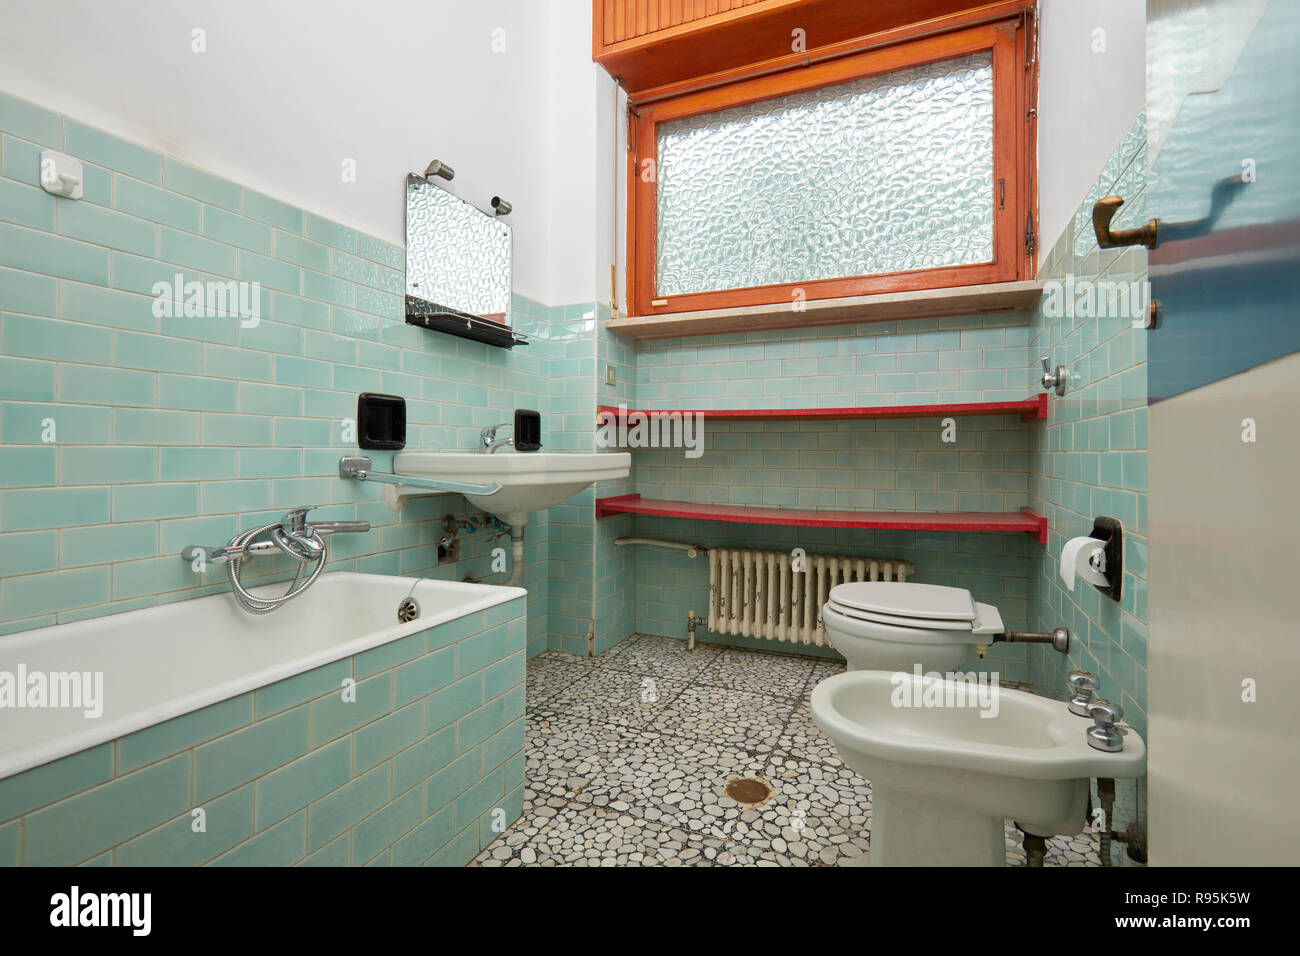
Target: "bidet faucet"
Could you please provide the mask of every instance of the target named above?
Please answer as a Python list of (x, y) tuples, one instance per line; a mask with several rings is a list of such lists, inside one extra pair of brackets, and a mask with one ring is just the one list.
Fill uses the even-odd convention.
[(1095, 723), (1086, 730), (1086, 739), (1089, 746), (1104, 752), (1116, 753), (1123, 751), (1123, 734), (1115, 725), (1123, 716), (1123, 711), (1120, 706), (1104, 699), (1098, 699), (1092, 702), (1089, 713)]
[(483, 428), (480, 433), (480, 441), (485, 454), (492, 454), (499, 448), (505, 446), (514, 446), (514, 438), (496, 439), (497, 430), (503, 428), (513, 428), (512, 422), (505, 422)]
[(1067, 682), (1070, 693), (1068, 708), (1075, 715), (1086, 717), (1091, 717), (1090, 708), (1096, 697), (1099, 686), (1097, 678), (1089, 672), (1081, 670), (1073, 670), (1067, 676)]

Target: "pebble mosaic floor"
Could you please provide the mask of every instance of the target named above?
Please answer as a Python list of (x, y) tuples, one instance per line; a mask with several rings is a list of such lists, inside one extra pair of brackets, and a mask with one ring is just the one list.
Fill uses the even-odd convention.
[[(544, 651), (527, 662), (526, 781), (523, 816), (478, 855), (471, 865), (701, 866), (795, 866), (847, 864), (868, 849), (871, 814), (870, 785), (842, 764), (833, 745), (813, 723), (808, 706), (813, 685), (844, 667), (837, 662), (701, 644), (691, 651), (682, 640), (635, 634), (596, 659)], [(1047, 866), (1100, 866), (1096, 836), (1087, 833), (1049, 840)], [(727, 779), (758, 776), (773, 786), (774, 796), (758, 807), (745, 807), (724, 792)], [(1007, 822), (1007, 864), (1024, 865), (1019, 832)]]

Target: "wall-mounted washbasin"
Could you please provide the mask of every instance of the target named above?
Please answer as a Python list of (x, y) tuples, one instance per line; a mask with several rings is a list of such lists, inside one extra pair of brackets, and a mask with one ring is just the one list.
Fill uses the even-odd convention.
[[(531, 513), (565, 501), (597, 481), (625, 478), (630, 474), (630, 453), (552, 453), (548, 452), (449, 453), (403, 451), (393, 457), (393, 470), (397, 474), (483, 485), (499, 484), (502, 488), (493, 494), (464, 494), (470, 502), (515, 527), (523, 526)], [(420, 489), (399, 485), (391, 489), (399, 496), (430, 493)]]

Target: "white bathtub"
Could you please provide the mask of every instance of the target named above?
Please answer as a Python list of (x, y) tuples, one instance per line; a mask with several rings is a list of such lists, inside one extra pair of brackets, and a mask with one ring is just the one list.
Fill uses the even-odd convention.
[[(102, 715), (88, 718), (82, 709), (0, 707), (0, 779), (422, 630), (527, 595), (524, 589), (371, 574), (335, 572), (323, 574), (307, 592), (270, 614), (249, 615), (238, 608), (228, 593), (0, 637), (0, 672), (11, 673), (103, 673)], [(397, 623), (397, 607), (408, 594), (420, 605), (420, 617), (408, 623)], [(253, 589), (254, 593), (281, 594), (284, 583)]]

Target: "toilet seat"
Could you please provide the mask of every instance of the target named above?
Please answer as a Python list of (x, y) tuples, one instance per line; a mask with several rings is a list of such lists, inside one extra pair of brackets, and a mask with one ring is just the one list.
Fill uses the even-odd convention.
[(971, 621), (940, 620), (893, 615), (866, 611), (837, 604), (828, 600), (828, 606), (831, 611), (848, 618), (865, 621), (886, 624), (898, 627), (906, 627), (933, 630), (971, 631)]
[(968, 590), (943, 586), (905, 582), (854, 582), (835, 585), (828, 596), (828, 602), (838, 609), (899, 618), (938, 621), (969, 622), (976, 620), (978, 616), (973, 598)]

